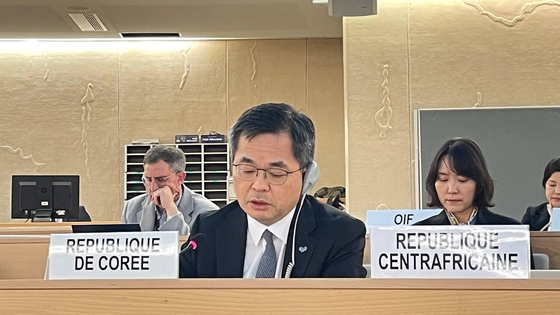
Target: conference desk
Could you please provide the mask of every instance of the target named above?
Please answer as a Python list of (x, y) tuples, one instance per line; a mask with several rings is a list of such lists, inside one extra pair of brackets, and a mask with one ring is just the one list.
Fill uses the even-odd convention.
[(550, 269), (560, 269), (560, 232), (531, 232), (531, 246), (533, 253), (543, 253), (547, 254), (550, 260)]
[[(40, 265), (44, 266), (46, 262), (48, 251), (48, 246), (50, 241), (49, 235), (55, 233), (71, 233), (71, 224), (113, 224), (119, 222), (111, 221), (106, 222), (92, 222), (36, 223), (0, 223), (0, 279), (40, 279), (44, 277), (42, 271), (38, 272), (36, 266)], [(550, 269), (560, 269), (560, 232), (531, 232), (531, 245), (534, 253), (544, 253), (548, 255), (550, 260)], [(370, 265), (370, 243), (369, 234), (366, 238), (366, 243), (364, 251), (364, 265)], [(185, 237), (180, 237), (179, 243), (181, 244), (185, 242)], [(17, 275), (23, 275), (23, 278)]]
[(177, 280), (91, 280), (87, 281), (39, 280), (0, 280), (0, 306), (4, 314), (132, 314), (250, 314), (457, 314), (558, 314), (560, 307), (560, 279), (500, 280), (467, 280), (363, 279), (181, 279)]

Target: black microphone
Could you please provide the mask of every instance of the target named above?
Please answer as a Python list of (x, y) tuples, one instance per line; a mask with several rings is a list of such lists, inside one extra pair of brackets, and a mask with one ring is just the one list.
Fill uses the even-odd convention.
[(205, 234), (201, 233), (199, 233), (190, 238), (190, 239), (187, 246), (183, 249), (180, 251), (180, 255), (192, 249), (192, 250), (196, 250), (200, 245), (201, 244), (205, 242), (207, 238)]

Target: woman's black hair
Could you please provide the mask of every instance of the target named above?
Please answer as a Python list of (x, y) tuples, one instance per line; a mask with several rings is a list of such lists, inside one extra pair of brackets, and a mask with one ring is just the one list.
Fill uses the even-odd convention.
[(559, 157), (552, 159), (546, 166), (544, 171), (543, 182), (542, 180), (543, 189), (546, 185), (546, 183), (551, 176), (556, 172), (560, 172), (560, 157)]
[(440, 164), (447, 155), (449, 163), (448, 167), (457, 174), (471, 179), (476, 182), (476, 187), (473, 205), (479, 208), (493, 207), (492, 199), (494, 192), (494, 183), (488, 171), (485, 160), (479, 147), (474, 141), (466, 138), (457, 138), (446, 141), (436, 154), (431, 164), (426, 181), (426, 187), (428, 194), (428, 201), (427, 206), (432, 207), (444, 207), (438, 197), (435, 185), (438, 178), (438, 172)]

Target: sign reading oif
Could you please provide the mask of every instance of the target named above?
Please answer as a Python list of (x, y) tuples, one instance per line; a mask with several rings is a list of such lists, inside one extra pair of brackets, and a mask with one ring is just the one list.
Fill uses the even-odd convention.
[(528, 278), (530, 269), (529, 231), (527, 226), (498, 226), (481, 226), (472, 225), (468, 226), (404, 226), (386, 227), (370, 226), (371, 252), (371, 272), (372, 278)]
[(442, 211), (442, 209), (424, 209), (420, 210), (368, 210), (366, 216), (366, 226), (384, 226), (407, 225), (412, 225), (417, 222), (418, 222), (435, 215)]
[(105, 233), (61, 234), (52, 234), (49, 250), (48, 273), (48, 279), (178, 279), (178, 232)]

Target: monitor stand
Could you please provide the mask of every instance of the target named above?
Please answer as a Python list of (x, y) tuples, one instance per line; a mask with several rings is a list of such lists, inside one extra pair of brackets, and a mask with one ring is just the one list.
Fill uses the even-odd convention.
[(52, 220), (51, 215), (52, 217), (52, 210), (50, 209), (38, 209), (33, 212), (32, 221), (33, 222), (51, 222)]

